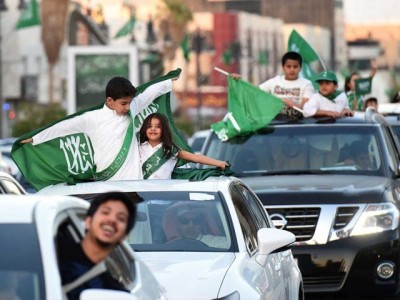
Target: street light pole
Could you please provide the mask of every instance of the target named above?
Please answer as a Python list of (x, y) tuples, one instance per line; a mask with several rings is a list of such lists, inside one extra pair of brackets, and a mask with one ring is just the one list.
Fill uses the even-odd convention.
[[(6, 125), (6, 117), (4, 107), (5, 104), (3, 92), (3, 66), (2, 62), (3, 62), (2, 50), (3, 46), (2, 35), (2, 13), (8, 10), (8, 9), (5, 3), (5, 0), (0, 0), (0, 138), (5, 138), (7, 130)], [(21, 10), (25, 9), (26, 5), (24, 0), (20, 0), (17, 9)]]
[(5, 136), (5, 121), (4, 108), (3, 89), (3, 84), (2, 86), (3, 80), (2, 81), (3, 76), (2, 67), (3, 67), (2, 60), (2, 50), (3, 46), (2, 37), (2, 19), (1, 17), (3, 12), (7, 10), (7, 8), (5, 5), (4, 1), (1, 1), (0, 6), (0, 138), (4, 138)]
[(200, 29), (197, 29), (195, 34), (193, 38), (193, 44), (196, 55), (196, 87), (197, 109), (197, 130), (201, 130), (202, 128), (202, 118), (201, 114), (202, 102), (202, 97), (200, 89), (201, 81), (200, 57), (200, 55), (203, 49), (204, 38), (200, 33)]

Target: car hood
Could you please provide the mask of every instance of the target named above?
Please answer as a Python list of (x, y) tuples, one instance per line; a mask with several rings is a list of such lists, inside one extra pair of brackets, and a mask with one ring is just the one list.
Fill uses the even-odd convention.
[(393, 179), (375, 176), (349, 175), (276, 175), (278, 176), (240, 178), (253, 189), (265, 205), (287, 205), (303, 203), (312, 204), (320, 204), (322, 200), (325, 204), (334, 203), (368, 203), (377, 202), (393, 183)]
[(235, 258), (235, 253), (220, 253), (216, 252), (212, 253), (190, 252), (164, 252), (160, 253), (154, 252), (135, 252), (140, 258), (150, 269), (160, 283), (166, 289), (166, 295), (168, 299), (180, 299), (184, 300), (191, 299), (213, 299), (217, 298), (219, 290), (225, 275)]

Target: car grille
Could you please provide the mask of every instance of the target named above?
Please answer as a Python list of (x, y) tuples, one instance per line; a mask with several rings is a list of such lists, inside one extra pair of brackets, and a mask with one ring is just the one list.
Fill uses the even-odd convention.
[(357, 212), (358, 211), (358, 207), (339, 207), (337, 210), (335, 218), (335, 220), (333, 228), (336, 230), (343, 228), (349, 223)]
[(318, 221), (321, 209), (318, 207), (303, 207), (299, 208), (267, 208), (267, 212), (268, 212), (274, 224), (281, 221), (282, 219), (286, 220), (286, 224), (279, 226), (275, 225), (277, 228), (284, 229), (293, 233), (296, 237), (296, 241), (305, 241), (309, 240), (313, 237)]
[(326, 288), (335, 288), (339, 287), (342, 283), (344, 279), (345, 275), (345, 273), (334, 276), (321, 276), (313, 277), (311, 276), (307, 277), (303, 276), (303, 280), (305, 289), (307, 290), (311, 290), (316, 287), (319, 288), (323, 286)]

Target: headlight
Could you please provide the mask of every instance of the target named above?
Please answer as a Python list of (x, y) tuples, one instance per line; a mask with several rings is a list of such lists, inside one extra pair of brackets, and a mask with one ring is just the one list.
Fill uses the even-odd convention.
[(393, 230), (398, 227), (399, 212), (394, 204), (390, 203), (383, 204), (369, 204), (365, 209), (360, 218), (357, 222), (351, 234), (352, 236), (359, 235), (363, 235), (377, 233), (384, 231)]

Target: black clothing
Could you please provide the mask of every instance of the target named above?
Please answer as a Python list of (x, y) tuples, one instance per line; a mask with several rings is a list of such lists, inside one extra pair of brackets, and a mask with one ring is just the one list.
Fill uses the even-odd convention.
[[(69, 241), (64, 245), (60, 245), (59, 250), (59, 260), (62, 285), (68, 284), (72, 282), (96, 265), (86, 256), (80, 243), (76, 243)], [(93, 288), (109, 289), (127, 291), (123, 284), (114, 279), (108, 271), (106, 271), (79, 286), (67, 294), (68, 299), (79, 299), (80, 294), (83, 290)]]

